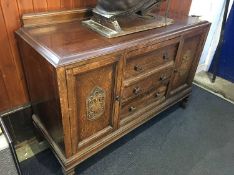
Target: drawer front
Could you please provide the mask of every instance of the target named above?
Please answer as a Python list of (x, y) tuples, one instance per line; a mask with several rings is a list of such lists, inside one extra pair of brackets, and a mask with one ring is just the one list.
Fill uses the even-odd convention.
[(154, 68), (167, 63), (175, 59), (177, 52), (179, 44), (179, 43), (178, 39), (177, 39), (172, 40), (172, 41), (147, 47), (136, 50), (134, 50), (128, 53), (126, 59), (126, 65), (124, 77), (127, 79), (143, 74)]
[(159, 86), (163, 85), (167, 85), (169, 81), (173, 71), (172, 66), (169, 66), (161, 70), (159, 68), (159, 71), (139, 81), (135, 82), (132, 84), (124, 88), (122, 98), (123, 96), (123, 103), (125, 103), (127, 101), (131, 100), (140, 96), (143, 94), (152, 92), (156, 90)]
[(164, 98), (166, 93), (167, 87), (167, 85), (161, 85), (160, 87), (156, 88), (157, 89), (153, 92), (147, 93), (148, 94), (143, 94), (136, 99), (137, 100), (130, 101), (122, 105), (121, 110), (121, 114), (120, 118), (123, 119), (127, 118), (127, 117), (137, 113), (138, 112), (139, 112), (145, 107), (146, 107), (151, 104), (158, 101), (161, 101), (166, 98)]

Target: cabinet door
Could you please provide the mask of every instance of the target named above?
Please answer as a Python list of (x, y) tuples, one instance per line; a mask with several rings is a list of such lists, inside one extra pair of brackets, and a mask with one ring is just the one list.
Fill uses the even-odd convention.
[(86, 146), (91, 144), (107, 135), (117, 128), (118, 124), (118, 119), (119, 103), (116, 98), (120, 92), (121, 77), (119, 78), (121, 70), (120, 60), (115, 56), (109, 56), (108, 58), (104, 58), (100, 61), (69, 69), (66, 72), (67, 76), (68, 94), (69, 105), (70, 113), (71, 137), (73, 148), (73, 154), (77, 153), (78, 151)]
[(175, 67), (174, 75), (172, 77), (170, 87), (170, 95), (173, 95), (180, 91), (181, 91), (192, 86), (192, 82), (198, 65), (199, 60), (203, 47), (204, 43), (205, 33), (202, 31), (198, 32), (195, 32), (185, 35), (181, 41), (178, 53), (176, 60)]

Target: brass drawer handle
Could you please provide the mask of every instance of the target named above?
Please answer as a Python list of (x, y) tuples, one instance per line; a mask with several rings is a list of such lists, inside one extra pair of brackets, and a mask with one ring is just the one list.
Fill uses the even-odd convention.
[(133, 106), (132, 105), (129, 109), (129, 112), (134, 112), (137, 108)]
[(161, 92), (157, 92), (155, 95), (156, 98), (159, 98), (161, 96)]
[(169, 56), (168, 52), (164, 52), (163, 55), (163, 59), (164, 61), (168, 61), (170, 57)]
[(121, 98), (120, 96), (116, 96), (115, 100), (119, 102), (120, 102)]
[(160, 81), (163, 81), (167, 79), (167, 76), (165, 75), (161, 75), (160, 77)]
[(142, 71), (143, 69), (140, 65), (136, 65), (135, 67), (134, 65), (134, 70), (138, 72)]
[(137, 95), (142, 92), (141, 88), (139, 87), (137, 87), (133, 89), (133, 93), (136, 95)]

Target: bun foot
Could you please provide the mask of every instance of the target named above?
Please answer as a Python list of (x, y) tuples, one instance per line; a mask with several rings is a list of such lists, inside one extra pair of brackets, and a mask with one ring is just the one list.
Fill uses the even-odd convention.
[(187, 97), (183, 99), (180, 103), (180, 107), (184, 109), (186, 109), (188, 105), (189, 97)]

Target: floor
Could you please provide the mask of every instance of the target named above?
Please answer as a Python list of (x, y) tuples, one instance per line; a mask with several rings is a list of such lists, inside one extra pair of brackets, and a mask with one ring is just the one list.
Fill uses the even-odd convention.
[(17, 157), (20, 163), (21, 162), (31, 158), (32, 157), (45, 150), (49, 148), (49, 144), (45, 141), (39, 143), (35, 137), (29, 140), (27, 140), (17, 145), (16, 148)]
[[(186, 111), (176, 105), (145, 124), (105, 149), (78, 166), (76, 171), (80, 175), (162, 175), (230, 175), (234, 174), (234, 105), (196, 86), (195, 87)], [(57, 175), (62, 174), (60, 166), (50, 150), (46, 150), (25, 161), (21, 162), (21, 166), (24, 174), (31, 175), (48, 175), (46, 174)]]
[[(195, 77), (194, 84), (224, 99), (232, 103), (234, 103), (234, 83), (232, 83), (219, 77), (217, 77), (217, 79), (215, 83), (211, 83), (211, 74), (208, 73), (203, 71), (204, 72), (197, 73)], [(16, 150), (18, 157), (19, 161), (21, 162), (28, 159), (41, 152), (47, 149), (48, 149), (49, 145), (45, 142), (38, 143), (36, 139), (34, 137), (33, 139), (22, 142), (19, 146), (18, 144)]]
[[(3, 133), (2, 135), (0, 131), (0, 152), (5, 149), (9, 147), (8, 143), (5, 136), (4, 135)], [(1, 129), (0, 128), (0, 130), (1, 130)]]
[(202, 87), (218, 96), (227, 100), (233, 103), (234, 103), (234, 83), (232, 83), (219, 77), (218, 76), (214, 84), (213, 82), (212, 84), (211, 80), (211, 76), (212, 76), (210, 73), (203, 71), (195, 75), (194, 83)]

